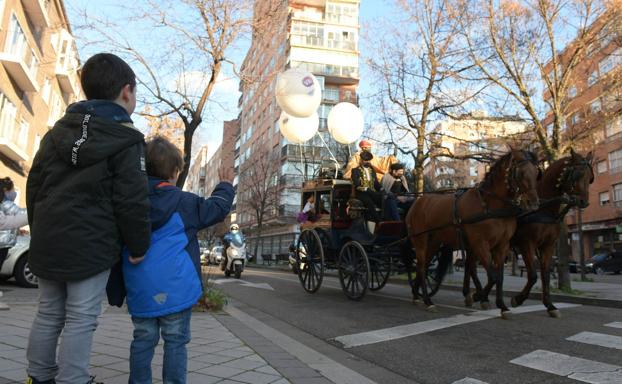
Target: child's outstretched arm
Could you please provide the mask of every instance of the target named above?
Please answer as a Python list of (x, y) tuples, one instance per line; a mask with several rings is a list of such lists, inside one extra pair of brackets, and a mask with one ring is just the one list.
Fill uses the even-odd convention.
[(219, 170), (220, 183), (215, 188), (210, 197), (206, 199), (202, 198), (198, 198), (199, 224), (200, 228), (205, 228), (220, 222), (229, 214), (235, 194), (232, 183), (234, 177), (232, 169), (221, 167)]

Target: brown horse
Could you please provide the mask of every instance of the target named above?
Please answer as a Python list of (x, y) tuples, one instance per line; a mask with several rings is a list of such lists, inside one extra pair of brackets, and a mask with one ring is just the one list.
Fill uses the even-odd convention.
[(519, 219), (517, 231), (511, 241), (511, 245), (519, 250), (528, 272), (528, 280), (522, 291), (512, 298), (512, 306), (516, 307), (522, 304), (528, 297), (531, 289), (537, 280), (535, 261), (535, 254), (539, 260), (542, 285), (542, 301), (551, 317), (560, 317), (560, 312), (552, 303), (550, 297), (550, 265), (555, 246), (560, 234), (560, 224), (569, 208), (575, 206), (582, 208), (588, 207), (589, 201), (589, 185), (595, 180), (592, 166), (593, 152), (588, 153), (585, 158), (571, 150), (570, 156), (563, 158), (552, 163), (545, 172), (542, 179), (538, 184), (538, 194), (541, 200), (541, 207), (536, 211)]
[[(477, 257), (488, 273), (489, 281), (497, 284), (496, 304), (504, 317), (510, 313), (503, 300), (502, 290), (504, 258), (509, 249), (509, 242), (515, 231), (518, 206), (530, 210), (538, 208), (537, 181), (540, 174), (535, 156), (528, 151), (512, 150), (493, 164), (480, 186), (466, 190), (462, 195), (436, 194), (427, 194), (420, 197), (409, 211), (406, 218), (409, 238), (416, 251), (417, 264), (417, 272), (413, 290), (413, 301), (420, 302), (419, 291), (420, 286), (423, 297), (423, 301), (429, 310), (436, 310), (429, 297), (425, 277), (431, 256), (443, 246), (458, 249), (466, 246), (471, 254)], [(488, 284), (483, 293), (483, 297), (486, 302), (492, 285)]]

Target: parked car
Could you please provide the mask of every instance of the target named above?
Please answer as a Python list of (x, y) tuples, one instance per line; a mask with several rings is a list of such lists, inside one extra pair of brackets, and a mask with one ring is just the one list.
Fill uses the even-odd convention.
[(29, 249), (30, 236), (19, 236), (16, 244), (14, 247), (10, 248), (6, 259), (0, 267), (0, 279), (7, 279), (14, 277), (18, 285), (29, 288), (38, 288), (38, 278), (30, 271), (27, 258)]
[(205, 248), (204, 250), (202, 247), (201, 251), (200, 260), (201, 265), (208, 265), (209, 263), (209, 253), (210, 253), (209, 249)]
[(223, 256), (223, 247), (221, 246), (214, 246), (211, 250), (209, 254), (208, 261), (212, 264), (220, 264), (222, 260)]
[(597, 274), (603, 274), (606, 272), (613, 272), (619, 274), (622, 270), (622, 251), (609, 251), (596, 254), (586, 264), (586, 269), (593, 272)]

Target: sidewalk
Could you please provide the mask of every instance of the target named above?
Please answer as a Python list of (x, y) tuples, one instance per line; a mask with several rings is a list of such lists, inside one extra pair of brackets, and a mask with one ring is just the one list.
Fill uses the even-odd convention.
[[(188, 346), (188, 384), (241, 384), (283, 384), (287, 383), (300, 384), (330, 384), (330, 382), (298, 359), (241, 323), (230, 322), (226, 313), (215, 315), (203, 312), (194, 312), (192, 319), (192, 340)], [(129, 316), (125, 310), (105, 305), (99, 321), (99, 325), (95, 334), (91, 362), (91, 374), (96, 375), (97, 380), (109, 384), (127, 383), (129, 375), (129, 351), (133, 327)], [(0, 384), (24, 383), (26, 378), (26, 351), (27, 339), (37, 306), (30, 293), (26, 299), (23, 292), (5, 292), (5, 298), (11, 309), (0, 314)], [(161, 343), (156, 350), (153, 365), (153, 373), (154, 383), (161, 383), (161, 374), (163, 353)], [(234, 332), (246, 341), (241, 340), (230, 331), (219, 318), (235, 325)]]
[[(574, 272), (571, 276), (572, 289), (578, 292), (577, 296), (558, 292), (551, 293), (552, 300), (589, 305), (594, 305), (618, 308), (622, 308), (622, 275), (606, 275), (602, 276), (591, 274), (586, 276), (594, 282), (580, 282), (580, 274)], [(506, 269), (504, 280), (504, 295), (513, 296), (522, 290), (527, 281), (527, 277), (514, 276)], [(446, 274), (443, 283), (443, 288), (462, 291), (463, 270)], [(251, 264), (249, 267), (287, 271), (291, 271), (287, 264), (269, 265), (261, 265)], [(530, 299), (541, 300), (541, 282), (540, 277), (531, 290)], [(478, 268), (478, 276), (483, 285), (488, 281), (484, 269)], [(396, 284), (408, 284), (404, 278), (397, 278), (395, 276), (390, 278), (389, 282)], [(557, 287), (557, 280), (551, 279), (551, 288)], [(333, 271), (328, 271), (326, 274), (336, 276)], [(473, 282), (470, 286), (473, 290)]]

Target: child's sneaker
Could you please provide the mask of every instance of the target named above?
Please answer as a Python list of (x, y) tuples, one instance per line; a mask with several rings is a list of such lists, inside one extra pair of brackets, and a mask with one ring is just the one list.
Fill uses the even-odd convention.
[(48, 380), (44, 381), (40, 381), (33, 378), (29, 376), (26, 381), (26, 384), (55, 384), (55, 380), (53, 379)]

